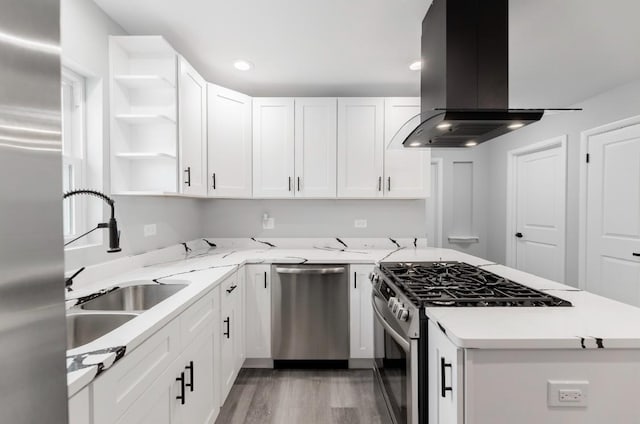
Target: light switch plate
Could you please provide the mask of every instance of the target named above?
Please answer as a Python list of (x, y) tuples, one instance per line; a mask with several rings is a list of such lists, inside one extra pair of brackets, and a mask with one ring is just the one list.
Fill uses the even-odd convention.
[(588, 381), (568, 381), (548, 380), (548, 406), (555, 407), (587, 407), (588, 403)]
[(148, 225), (144, 225), (143, 230), (145, 238), (146, 237), (153, 236), (157, 234), (157, 229), (156, 224), (146, 224)]
[(354, 227), (357, 228), (367, 228), (367, 220), (365, 219), (356, 219), (354, 222)]

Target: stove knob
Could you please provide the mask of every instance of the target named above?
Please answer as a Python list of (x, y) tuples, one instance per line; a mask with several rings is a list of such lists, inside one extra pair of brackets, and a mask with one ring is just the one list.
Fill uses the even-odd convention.
[(397, 310), (403, 309), (404, 305), (400, 303), (397, 299), (393, 306), (392, 310), (393, 314), (395, 314), (399, 311)]
[(388, 301), (387, 306), (391, 309), (392, 309), (394, 305), (397, 301), (398, 300), (394, 297), (390, 297)]
[(396, 315), (399, 320), (402, 321), (407, 321), (409, 317), (409, 312), (408, 310), (404, 308), (400, 308), (397, 313)]

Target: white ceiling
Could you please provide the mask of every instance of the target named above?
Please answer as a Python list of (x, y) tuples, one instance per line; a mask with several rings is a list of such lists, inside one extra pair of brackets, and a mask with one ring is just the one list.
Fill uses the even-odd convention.
[[(402, 96), (419, 94), (419, 72), (408, 70), (408, 65), (420, 56), (420, 26), (430, 0), (186, 0), (94, 0), (102, 9), (131, 34), (161, 34), (210, 81), (256, 96)], [(510, 83), (512, 107), (563, 107), (640, 77), (640, 27), (637, 23), (640, 12), (640, 1), (631, 0), (510, 0)], [(255, 69), (245, 72), (236, 71), (231, 64), (237, 59), (247, 59), (255, 64)]]

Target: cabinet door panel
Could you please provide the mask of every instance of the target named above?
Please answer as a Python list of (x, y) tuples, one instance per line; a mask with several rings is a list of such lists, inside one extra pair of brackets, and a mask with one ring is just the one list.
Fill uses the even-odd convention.
[(371, 293), (372, 287), (368, 275), (374, 268), (369, 265), (350, 265), (350, 358), (370, 359), (374, 357), (373, 346), (374, 317), (371, 301)]
[(384, 126), (383, 119), (384, 102), (382, 98), (339, 98), (338, 106), (338, 197), (357, 198), (373, 198), (382, 196), (383, 160), (383, 130)]
[[(213, 421), (218, 412), (214, 391), (215, 378), (214, 371), (214, 328), (212, 324), (201, 331), (192, 344), (182, 353), (181, 360), (185, 367), (184, 369), (186, 381), (190, 387), (186, 387), (186, 403), (181, 421), (186, 424), (206, 424)], [(193, 379), (190, 378), (193, 371)]]
[(271, 358), (271, 293), (270, 266), (266, 265), (248, 265), (247, 269), (245, 313), (245, 322), (246, 358)]
[(429, 391), (429, 422), (444, 424), (462, 424), (464, 417), (463, 411), (464, 401), (464, 387), (463, 352), (447, 338), (438, 326), (429, 321), (428, 338), (428, 357), (429, 377)]
[(336, 196), (337, 134), (337, 100), (333, 98), (296, 98), (295, 103), (295, 151), (296, 197), (317, 197), (324, 198)]
[(253, 191), (254, 197), (293, 197), (294, 163), (294, 100), (290, 98), (253, 98)]
[[(416, 150), (404, 149), (385, 149), (384, 168), (385, 179), (384, 184), (384, 191), (385, 197), (405, 198), (421, 198), (430, 196), (430, 162), (431, 154), (430, 150)], [(420, 98), (385, 98), (385, 147), (389, 144), (394, 136), (407, 121), (420, 113)]]
[(208, 180), (207, 184), (209, 196), (220, 197), (249, 198), (252, 193), (252, 108), (251, 97), (213, 84), (208, 84)]
[(180, 160), (181, 166), (182, 192), (186, 194), (199, 195), (206, 195), (206, 160), (207, 156), (206, 147), (207, 143), (206, 102), (206, 81), (181, 57), (180, 62), (179, 105)]

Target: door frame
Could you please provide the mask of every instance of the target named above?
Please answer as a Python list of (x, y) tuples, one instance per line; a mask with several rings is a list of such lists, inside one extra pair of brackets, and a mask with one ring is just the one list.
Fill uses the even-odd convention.
[(430, 247), (436, 247), (441, 248), (443, 245), (443, 187), (444, 165), (444, 161), (442, 157), (432, 157), (430, 163), (431, 167), (437, 167), (436, 175), (437, 179), (435, 188), (436, 193), (431, 192), (430, 197), (425, 200), (425, 207), (428, 200), (435, 199), (436, 203), (436, 207), (434, 208), (436, 211), (435, 229), (434, 240), (426, 240)]
[(586, 161), (586, 156), (589, 152), (589, 142), (592, 137), (628, 127), (640, 124), (640, 115), (635, 116), (596, 127), (580, 132), (579, 180), (579, 201), (578, 256), (578, 279), (579, 289), (586, 290), (587, 268), (587, 241), (588, 231), (587, 227), (588, 213), (588, 190), (589, 186), (588, 175), (588, 165)]
[(565, 194), (563, 198), (562, 213), (563, 218), (560, 231), (563, 238), (563, 250), (562, 254), (564, 259), (564, 273), (566, 279), (566, 216), (567, 194), (567, 134), (563, 134), (552, 138), (535, 143), (516, 149), (511, 150), (507, 152), (507, 182), (506, 205), (507, 209), (506, 218), (506, 265), (515, 268), (516, 264), (516, 241), (512, 235), (516, 232), (517, 212), (517, 207), (515, 203), (517, 198), (517, 161), (520, 156), (552, 149), (560, 148), (561, 162), (561, 172)]

